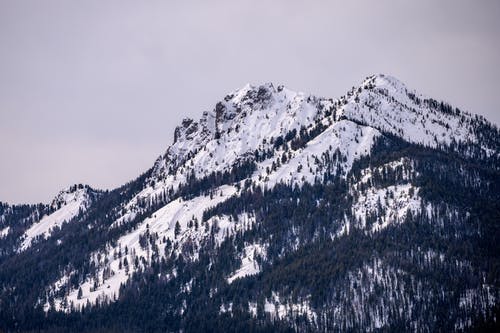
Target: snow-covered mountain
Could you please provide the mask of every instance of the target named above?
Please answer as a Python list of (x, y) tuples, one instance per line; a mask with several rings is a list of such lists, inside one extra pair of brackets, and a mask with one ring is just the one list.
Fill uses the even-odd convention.
[(63, 224), (71, 221), (80, 214), (83, 214), (86, 209), (99, 197), (100, 192), (92, 189), (87, 185), (78, 184), (61, 191), (53, 200), (49, 207), (49, 212), (25, 231), (20, 248), (21, 251), (26, 250), (36, 239), (49, 237), (55, 227), (60, 228)]
[[(397, 327), (420, 331), (441, 328), (465, 329), (491, 321), (499, 302), (499, 278), (492, 268), (498, 263), (498, 253), (490, 238), (498, 234), (498, 216), (500, 157), (500, 130), (485, 119), (422, 95), (390, 76), (375, 74), (338, 99), (315, 97), (270, 84), (244, 87), (227, 95), (199, 120), (185, 119), (175, 131), (174, 141), (145, 174), (114, 191), (100, 192), (85, 186), (74, 186), (60, 193), (49, 206), (2, 206), (0, 213), (0, 242), (2, 255), (0, 281), (8, 298), (39, 274), (44, 277), (15, 308), (25, 306), (49, 319), (92, 311), (107, 316), (114, 309), (125, 309), (132, 300), (149, 300), (148, 307), (160, 308), (170, 324), (156, 324), (163, 329), (197, 330), (181, 318), (201, 318), (202, 314), (216, 319), (215, 328), (233, 324), (229, 318), (245, 318), (259, 327), (290, 328), (298, 330), (373, 330)], [(30, 266), (38, 255), (48, 262), (14, 283), (11, 275), (22, 264)], [(437, 307), (445, 307), (451, 314), (449, 320), (436, 319)], [(166, 298), (160, 302), (146, 290), (162, 290)], [(70, 323), (60, 325), (52, 321), (51, 327), (72, 327)], [(195, 305), (203, 300), (207, 307), (201, 310)], [(110, 327), (122, 327), (115, 320)], [(455, 276), (470, 280), (455, 281)]]

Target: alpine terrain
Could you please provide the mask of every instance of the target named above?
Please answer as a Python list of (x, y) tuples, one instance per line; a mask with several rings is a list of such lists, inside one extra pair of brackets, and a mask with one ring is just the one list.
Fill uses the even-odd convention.
[(422, 95), (391, 76), (377, 75), (369, 77), (338, 99), (315, 97), (270, 84), (244, 87), (227, 95), (197, 121), (187, 118), (176, 128), (173, 142), (144, 174), (114, 190), (96, 190), (87, 185), (74, 185), (61, 191), (50, 204), (0, 204), (0, 331), (87, 332), (213, 332), (478, 331), (500, 331), (500, 130), (482, 117), (465, 112), (446, 103)]

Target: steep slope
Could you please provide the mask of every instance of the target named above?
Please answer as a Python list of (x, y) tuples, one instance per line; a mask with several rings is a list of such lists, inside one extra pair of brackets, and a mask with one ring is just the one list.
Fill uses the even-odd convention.
[(463, 143), (478, 144), (488, 157), (498, 152), (487, 142), (479, 142), (479, 135), (476, 131), (478, 127), (487, 125), (487, 121), (480, 117), (471, 115), (449, 105), (424, 96), (413, 90), (408, 89), (403, 83), (392, 77), (384, 75), (378, 75), (367, 78), (360, 87), (354, 89), (340, 100), (344, 104), (339, 111), (339, 115), (351, 120), (359, 122), (400, 137), (409, 142), (420, 144), (430, 147), (447, 146)]
[(79, 213), (82, 213), (99, 198), (102, 192), (92, 189), (87, 185), (77, 184), (63, 190), (54, 198), (50, 204), (22, 205), (11, 205), (0, 202), (0, 238), (2, 238), (0, 245), (0, 256), (22, 251), (30, 247), (32, 243), (38, 240), (42, 240), (50, 236), (53, 230), (58, 229), (66, 222), (68, 222), (75, 218)]
[(53, 200), (49, 207), (50, 213), (44, 216), (25, 231), (20, 249), (22, 251), (27, 249), (36, 239), (49, 237), (51, 235), (53, 228), (60, 228), (62, 224), (71, 221), (78, 215), (83, 213), (94, 201), (98, 199), (100, 192), (94, 190), (88, 186), (79, 184), (80, 185), (74, 185), (60, 192)]
[(223, 175), (237, 167), (246, 166), (251, 168), (255, 159), (268, 159), (272, 156), (277, 145), (273, 139), (282, 140), (288, 133), (297, 133), (302, 128), (310, 127), (322, 119), (333, 107), (332, 100), (320, 99), (291, 91), (281, 87), (275, 88), (272, 84), (255, 87), (249, 85), (226, 96), (223, 101), (218, 103), (212, 112), (205, 112), (198, 123), (190, 119), (185, 119), (180, 127), (175, 130), (174, 144), (167, 149), (166, 153), (155, 162), (148, 186), (125, 207), (128, 211), (123, 220), (131, 218), (137, 214), (137, 203), (142, 200), (151, 200), (152, 197), (166, 194), (171, 195), (193, 180), (216, 176), (223, 179), (218, 181), (224, 183), (228, 177), (241, 178), (241, 175)]
[[(157, 201), (159, 196), (168, 203), (165, 207), (150, 213), (150, 217), (136, 225), (130, 233), (122, 236), (114, 246), (109, 246), (92, 254), (89, 259), (100, 268), (98, 282), (90, 276), (82, 285), (76, 286), (65, 299), (55, 301), (56, 309), (61, 304), (70, 310), (71, 301), (77, 307), (86, 304), (88, 300), (95, 304), (97, 299), (112, 299), (118, 296), (120, 284), (126, 282), (134, 271), (146, 268), (150, 263), (154, 252), (138, 240), (154, 232), (154, 247), (161, 248), (168, 242), (174, 242), (174, 248), (179, 249), (190, 243), (199, 248), (202, 241), (207, 238), (216, 221), (220, 240), (236, 230), (228, 230), (232, 224), (225, 225), (218, 219), (208, 220), (203, 230), (193, 233), (189, 225), (201, 220), (204, 211), (240, 192), (244, 181), (270, 189), (278, 183), (299, 184), (306, 182), (313, 183), (317, 179), (322, 179), (324, 173), (348, 172), (355, 159), (368, 154), (379, 131), (345, 120), (335, 121), (330, 118), (334, 101), (304, 96), (270, 84), (258, 87), (247, 86), (225, 98), (215, 109), (215, 118), (206, 112), (198, 124), (188, 119), (175, 132), (175, 142), (155, 164), (148, 186), (123, 207), (125, 212), (110, 228), (125, 225), (139, 213), (151, 209), (139, 203)], [(169, 202), (169, 198), (184, 192), (190, 194), (196, 193), (197, 182), (216, 173), (230, 172), (236, 169), (247, 169), (233, 173), (241, 175), (233, 177), (220, 175), (220, 186), (208, 188), (212, 194), (207, 193), (188, 200), (180, 199)], [(318, 132), (303, 146), (292, 149), (284, 148), (292, 139), (307, 141), (300, 138), (302, 128), (302, 135), (311, 132)], [(126, 257), (128, 263), (139, 263), (128, 267), (119, 264), (126, 259), (115, 255), (125, 249), (130, 253)], [(335, 155), (336, 163), (328, 167), (317, 159), (328, 158)], [(67, 274), (54, 284), (55, 289), (68, 288), (63, 282), (68, 281)], [(221, 185), (228, 181), (223, 178), (237, 180), (236, 186)], [(174, 234), (175, 222), (179, 222), (179, 236)], [(166, 251), (155, 255), (161, 258), (169, 255)]]
[[(376, 74), (337, 100), (309, 96), (269, 84), (245, 87), (228, 95), (198, 121), (187, 119), (175, 130), (174, 142), (144, 175), (118, 189), (89, 196), (89, 192), (66, 194), (32, 225), (18, 243), (21, 253), (7, 257), (0, 265), (0, 281), (5, 290), (1, 297), (9, 309), (21, 308), (44, 321), (44, 328), (74, 327), (76, 321), (90, 330), (101, 325), (120, 329), (208, 331), (252, 327), (259, 329), (313, 331), (378, 330), (460, 330), (491, 322), (500, 300), (498, 229), (500, 132), (486, 120), (413, 92), (395, 78)], [(8, 327), (18, 322), (6, 311), (1, 317)], [(37, 282), (34, 288), (26, 289), (27, 282), (41, 274), (44, 282)], [(36, 258), (54, 258), (45, 264), (54, 270), (40, 268)], [(24, 274), (20, 266), (36, 265), (36, 273)], [(27, 330), (40, 328), (25, 319), (22, 323)], [(55, 226), (60, 227), (53, 237), (46, 237)], [(109, 319), (99, 323), (90, 320), (96, 317)], [(38, 234), (42, 236), (35, 244), (30, 242)], [(438, 311), (447, 311), (448, 316), (440, 316)], [(24, 301), (13, 296), (24, 294)]]

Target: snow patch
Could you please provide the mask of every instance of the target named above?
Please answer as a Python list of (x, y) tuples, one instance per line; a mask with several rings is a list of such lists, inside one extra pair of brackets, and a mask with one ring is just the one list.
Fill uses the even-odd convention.
[(230, 285), (236, 279), (258, 274), (260, 271), (260, 267), (257, 260), (257, 256), (265, 256), (266, 251), (264, 246), (257, 244), (246, 245), (243, 251), (243, 255), (241, 259), (241, 267), (228, 277), (227, 281)]
[(68, 222), (77, 216), (80, 212), (85, 210), (91, 204), (91, 197), (89, 193), (90, 189), (87, 187), (72, 187), (70, 189), (60, 192), (53, 201), (51, 205), (51, 208), (56, 210), (50, 214), (43, 217), (37, 222), (33, 224), (30, 228), (26, 230), (23, 236), (23, 240), (21, 245), (19, 251), (23, 251), (30, 247), (35, 240), (39, 238), (46, 238), (50, 236), (55, 227), (61, 227), (64, 223)]
[(361, 221), (362, 225), (366, 227), (368, 215), (378, 216), (377, 221), (371, 225), (371, 232), (380, 231), (392, 223), (402, 223), (409, 212), (416, 213), (420, 211), (421, 207), (421, 199), (418, 195), (419, 188), (415, 187), (409, 183), (402, 185), (397, 185), (379, 189), (373, 188), (369, 188), (364, 192), (359, 194), (358, 198), (352, 207), (352, 211), (357, 220)]
[(271, 298), (265, 300), (264, 307), (264, 311), (271, 316), (272, 319), (277, 319), (281, 320), (286, 319), (292, 320), (298, 316), (302, 315), (309, 319), (313, 323), (317, 321), (317, 314), (312, 308), (309, 301), (306, 299), (299, 302), (292, 302), (291, 299), (281, 298), (277, 293), (273, 292)]
[(10, 231), (10, 226), (8, 226), (0, 230), (0, 238), (3, 238), (7, 236)]

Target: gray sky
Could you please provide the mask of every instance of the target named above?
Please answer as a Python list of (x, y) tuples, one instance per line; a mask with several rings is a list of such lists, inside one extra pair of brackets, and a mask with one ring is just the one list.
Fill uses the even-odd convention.
[(147, 169), (173, 140), (173, 130), (184, 116), (198, 118), (227, 93), (249, 82), (255, 84), (271, 81), (293, 89), (330, 97), (339, 97), (370, 74), (383, 73), (394, 75), (422, 93), (445, 100), (465, 110), (483, 115), (499, 125), (500, 118), (500, 1), (304, 1), (187, 1), (50, 1), (0, 0), (0, 200), (14, 203), (48, 201), (62, 188), (78, 182), (101, 188), (112, 188), (134, 178)]

